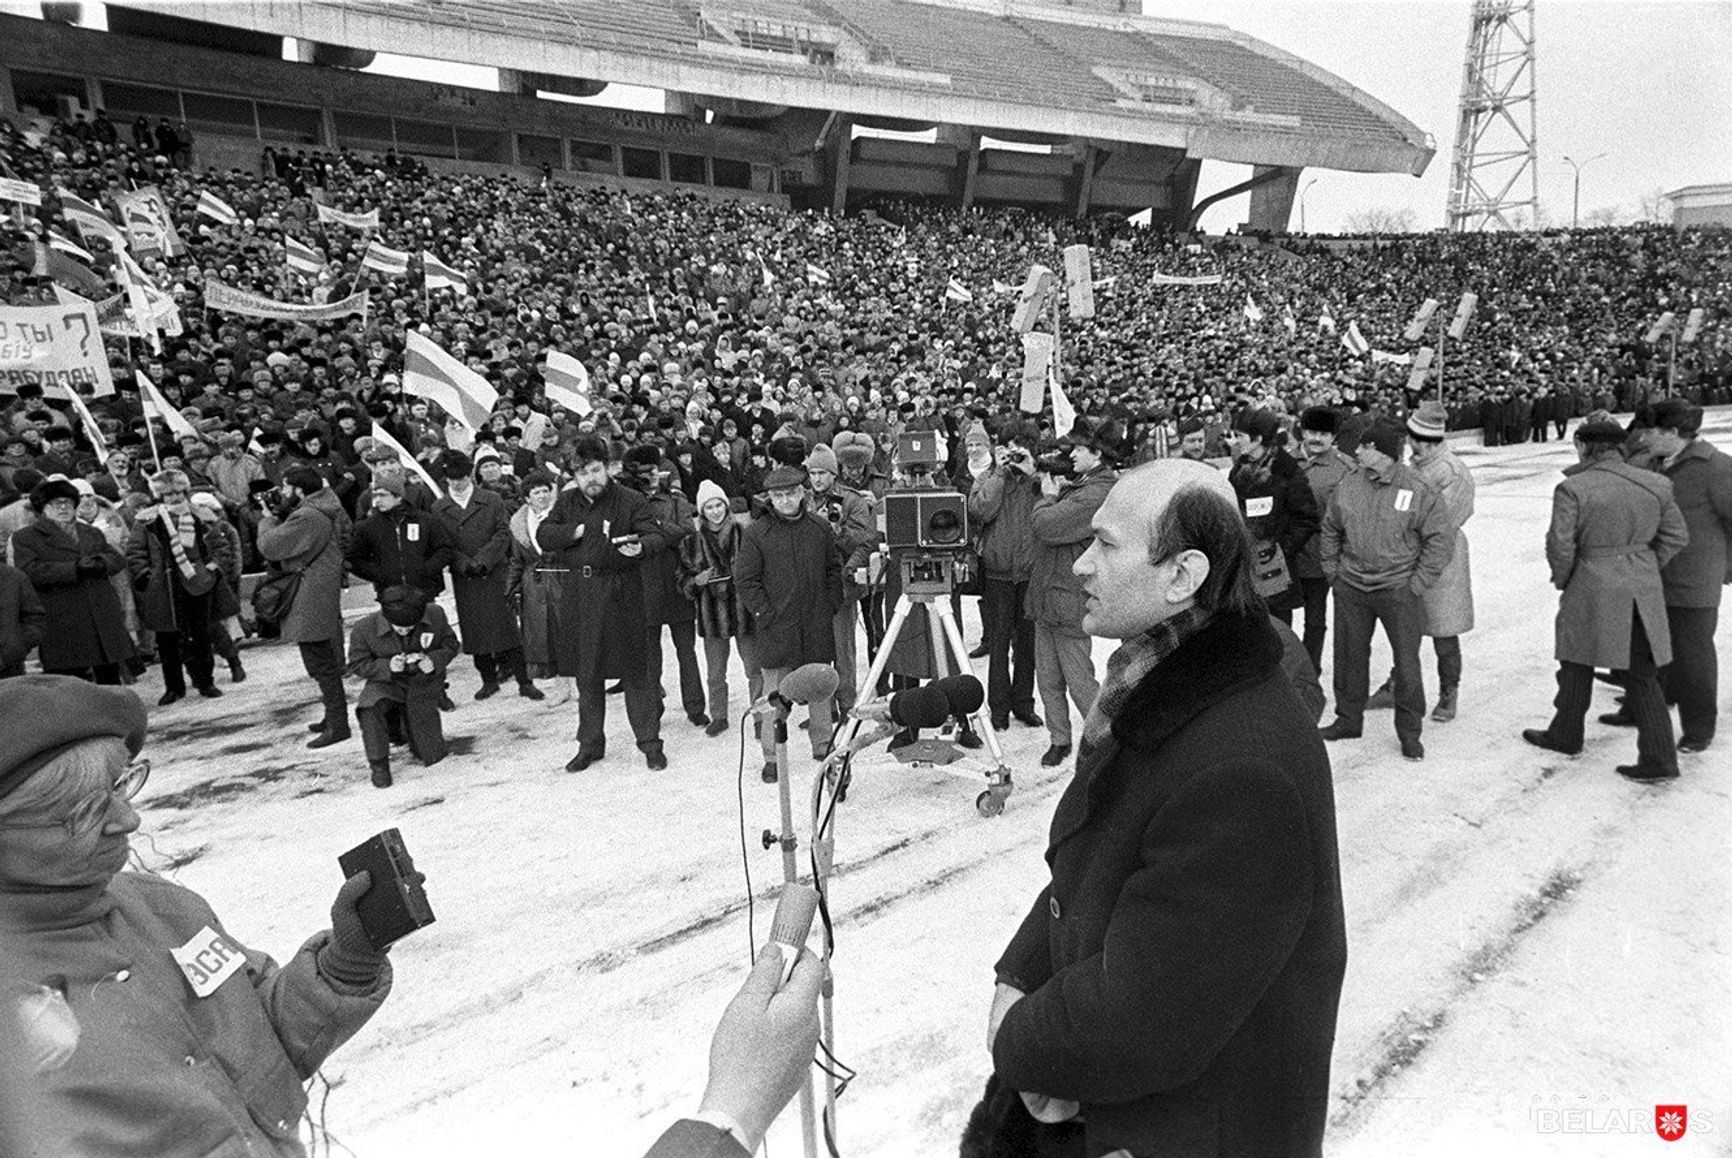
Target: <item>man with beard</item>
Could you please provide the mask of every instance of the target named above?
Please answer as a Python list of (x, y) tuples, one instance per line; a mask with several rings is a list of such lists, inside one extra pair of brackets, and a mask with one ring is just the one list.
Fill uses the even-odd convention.
[(594, 436), (583, 436), (573, 446), (576, 488), (564, 492), (536, 533), (537, 543), (566, 570), (560, 610), (561, 634), (556, 640), (556, 670), (576, 681), (579, 703), (578, 751), (565, 767), (572, 773), (586, 769), (605, 755), (606, 678), (623, 681), (627, 716), (650, 770), (666, 770), (667, 763), (659, 733), (662, 704), (645, 648), (641, 565), (645, 556), (663, 550), (664, 543), (647, 499), (610, 479), (606, 444)]
[(498, 493), (476, 487), (472, 460), (460, 451), (446, 450), (439, 463), (447, 482), (447, 495), (435, 501), (432, 514), (444, 522), (451, 536), (452, 558), (450, 565), (463, 651), (473, 656), (482, 681), (474, 699), (485, 700), (499, 692), (501, 671), (515, 677), (521, 697), (538, 701), (546, 698), (528, 676), (515, 616), (506, 597), (510, 545), (509, 512)]

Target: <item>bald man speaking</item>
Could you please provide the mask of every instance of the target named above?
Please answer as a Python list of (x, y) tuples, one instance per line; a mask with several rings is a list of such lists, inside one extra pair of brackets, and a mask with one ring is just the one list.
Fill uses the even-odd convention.
[(1281, 670), (1282, 646), (1251, 583), (1249, 540), (1229, 483), (1206, 465), (1168, 458), (1123, 475), (1093, 519), (1094, 542), (1074, 565), (1087, 593), (1086, 631), (1120, 641), (1084, 727), (1074, 778), (1056, 808), (1047, 856), (1052, 876), (997, 964), (998, 985), (987, 1032), (996, 1077), (970, 1128), (975, 1142), (1045, 1133), (1046, 1151), (1090, 1158), (1111, 1154), (1291, 1156), (1320, 1154), (1329, 1092), (1329, 1067), (1346, 954), (1330, 766), (1314, 723)]

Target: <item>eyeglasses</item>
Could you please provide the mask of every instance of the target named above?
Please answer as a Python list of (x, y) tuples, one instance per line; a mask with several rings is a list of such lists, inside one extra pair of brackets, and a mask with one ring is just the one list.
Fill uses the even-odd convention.
[(140, 759), (130, 764), (116, 775), (111, 788), (95, 790), (78, 801), (62, 820), (48, 822), (0, 821), (0, 828), (46, 828), (63, 827), (69, 840), (74, 840), (99, 830), (106, 819), (115, 799), (131, 801), (147, 782), (152, 766), (148, 759)]

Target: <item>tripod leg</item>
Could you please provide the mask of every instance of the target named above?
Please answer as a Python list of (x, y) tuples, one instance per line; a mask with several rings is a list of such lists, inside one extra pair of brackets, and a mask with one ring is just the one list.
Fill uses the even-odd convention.
[[(947, 602), (935, 601), (933, 606), (937, 611), (938, 618), (960, 672), (972, 674), (972, 670), (961, 631)], [(987, 706), (984, 702), (973, 718), (986, 741), (995, 762), (1002, 766), (1003, 758), (998, 736), (991, 723)]]

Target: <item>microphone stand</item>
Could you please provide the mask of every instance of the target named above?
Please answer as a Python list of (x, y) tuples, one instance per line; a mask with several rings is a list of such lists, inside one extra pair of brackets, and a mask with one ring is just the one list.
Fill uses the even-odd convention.
[[(800, 884), (796, 851), (798, 843), (794, 829), (788, 744), (788, 721), (793, 704), (777, 695), (774, 700), (776, 709), (772, 723), (780, 814), (780, 834), (765, 828), (761, 840), (766, 850), (776, 845), (780, 846), (785, 884)], [(814, 1084), (810, 1067), (807, 1067), (799, 1095), (805, 1158), (817, 1158), (817, 1128)], [(828, 1007), (830, 986), (825, 984), (825, 1024), (830, 1020)], [(824, 958), (829, 959), (830, 949), (827, 931)], [(814, 881), (814, 885), (822, 891), (823, 883)], [(834, 1106), (833, 1096), (830, 1103), (833, 1122)]]

